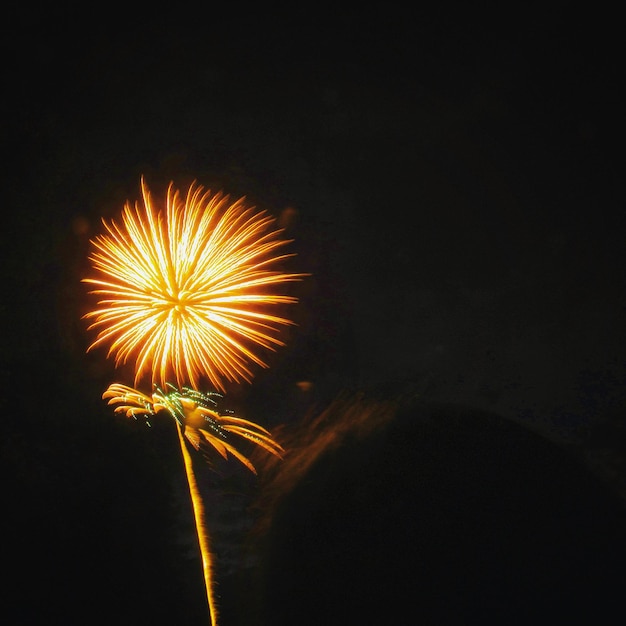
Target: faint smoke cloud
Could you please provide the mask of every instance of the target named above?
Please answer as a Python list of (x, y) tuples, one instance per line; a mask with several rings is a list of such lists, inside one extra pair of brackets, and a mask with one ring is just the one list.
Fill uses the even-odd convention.
[(298, 484), (313, 466), (327, 453), (339, 447), (347, 440), (363, 440), (375, 431), (384, 427), (396, 414), (399, 405), (393, 401), (381, 401), (367, 398), (361, 394), (352, 395), (345, 393), (334, 400), (320, 412), (312, 412), (298, 424), (275, 430), (274, 435), (285, 449), (283, 460), (270, 458), (270, 454), (252, 460), (258, 468), (261, 481), (259, 496), (255, 506), (259, 511), (259, 519), (256, 530), (262, 533), (266, 532), (272, 523), (273, 513), (283, 500)]

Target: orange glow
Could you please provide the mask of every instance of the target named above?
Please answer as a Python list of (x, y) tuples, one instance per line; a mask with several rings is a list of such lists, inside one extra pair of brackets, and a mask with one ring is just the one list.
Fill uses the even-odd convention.
[(284, 273), (277, 269), (284, 260), (294, 255), (279, 252), (290, 240), (281, 239), (282, 230), (274, 226), (275, 220), (264, 211), (256, 212), (242, 198), (233, 203), (221, 192), (214, 194), (193, 182), (184, 199), (171, 183), (168, 189), (165, 214), (155, 211), (148, 187), (142, 177), (141, 185), (143, 204), (125, 205), (121, 224), (103, 222), (107, 232), (91, 241), (95, 249), (90, 258), (98, 277), (83, 279), (96, 287), (91, 293), (99, 295), (98, 308), (85, 316), (93, 321), (89, 327), (99, 332), (89, 349), (102, 345), (109, 345), (108, 357), (114, 355), (116, 366), (135, 360), (135, 385), (144, 377), (150, 377), (150, 382), (164, 386), (168, 380), (198, 389), (201, 376), (206, 376), (215, 388), (224, 391), (224, 382), (250, 381), (253, 375), (250, 364), (268, 367), (258, 354), (258, 348), (273, 350), (284, 343), (277, 337), (281, 326), (292, 324), (290, 320), (270, 312), (271, 306), (296, 303), (296, 298), (277, 291), (281, 285), (303, 279), (303, 274)]

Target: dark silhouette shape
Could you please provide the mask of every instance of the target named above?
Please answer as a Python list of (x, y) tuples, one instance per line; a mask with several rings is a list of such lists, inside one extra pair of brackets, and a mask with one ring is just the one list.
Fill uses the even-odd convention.
[[(455, 406), (415, 404), (404, 408), (379, 429), (360, 438), (345, 435), (341, 443), (321, 455), (277, 506), (266, 546), (265, 568), (260, 576), (265, 605), (260, 622), (276, 626), (290, 624), (463, 624), (616, 623), (624, 619), (622, 595), (625, 586), (626, 526), (622, 502), (570, 452), (515, 423), (492, 414)], [(332, 429), (332, 414), (326, 420)]]

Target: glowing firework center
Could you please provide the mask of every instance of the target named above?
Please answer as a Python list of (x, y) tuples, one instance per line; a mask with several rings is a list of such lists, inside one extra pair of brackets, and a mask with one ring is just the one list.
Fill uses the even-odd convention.
[(256, 212), (241, 199), (229, 205), (228, 195), (213, 194), (192, 183), (184, 201), (171, 183), (167, 193), (165, 217), (155, 213), (147, 186), (142, 179), (143, 205), (124, 206), (121, 225), (104, 223), (107, 232), (93, 240), (95, 250), (90, 259), (102, 277), (84, 279), (96, 287), (92, 292), (100, 297), (97, 309), (86, 316), (93, 320), (90, 328), (100, 331), (90, 349), (103, 344), (109, 344), (109, 355), (115, 355), (116, 365), (135, 359), (135, 385), (145, 376), (161, 386), (172, 380), (180, 387), (187, 384), (196, 389), (205, 376), (216, 389), (224, 391), (223, 381), (251, 381), (250, 362), (267, 367), (253, 347), (271, 349), (284, 344), (278, 337), (280, 327), (293, 322), (270, 311), (274, 305), (296, 303), (295, 297), (276, 292), (280, 285), (302, 279), (302, 275), (283, 273), (275, 268), (292, 255), (278, 253), (290, 240), (280, 239), (282, 230), (272, 228), (275, 220), (264, 211)]

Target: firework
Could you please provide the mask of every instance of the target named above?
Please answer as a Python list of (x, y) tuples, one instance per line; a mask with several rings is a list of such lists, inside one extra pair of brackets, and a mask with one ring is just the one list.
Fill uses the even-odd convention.
[(253, 364), (266, 367), (257, 349), (272, 349), (283, 344), (279, 337), (280, 328), (293, 322), (273, 312), (272, 306), (296, 303), (296, 298), (278, 291), (284, 284), (302, 279), (304, 275), (281, 272), (280, 265), (290, 254), (280, 252), (287, 243), (269, 215), (246, 205), (244, 198), (232, 203), (221, 193), (213, 194), (193, 182), (184, 199), (171, 183), (167, 191), (165, 213), (155, 211), (147, 185), (141, 180), (143, 204), (124, 205), (121, 224), (104, 222), (106, 233), (96, 238), (90, 259), (99, 276), (83, 280), (96, 287), (91, 293), (99, 295), (98, 308), (85, 316), (93, 321), (89, 327), (99, 331), (89, 349), (108, 344), (108, 356), (114, 355), (116, 367), (134, 360), (135, 384), (148, 377), (153, 391), (151, 395), (120, 383), (111, 384), (102, 397), (127, 417), (148, 418), (165, 410), (176, 422), (200, 548), (211, 623), (216, 625), (217, 613), (212, 588), (212, 562), (204, 519), (204, 506), (197, 486), (187, 442), (205, 456), (215, 451), (225, 459), (234, 457), (253, 473), (257, 471), (247, 456), (237, 448), (236, 442), (248, 441), (281, 458), (282, 448), (262, 426), (218, 409), (219, 391), (204, 393), (197, 390), (204, 377), (217, 389), (224, 391), (224, 382), (251, 381)]
[(102, 396), (111, 405), (117, 405), (114, 411), (136, 419), (143, 417), (148, 419), (160, 411), (165, 411), (177, 422), (177, 431), (188, 484), (201, 557), (210, 618), (213, 626), (217, 625), (217, 607), (213, 592), (212, 575), (213, 566), (208, 534), (205, 524), (204, 506), (193, 469), (193, 462), (185, 444), (186, 440), (198, 451), (206, 455), (209, 448), (216, 451), (226, 460), (230, 454), (256, 475), (256, 469), (247, 457), (238, 450), (230, 440), (231, 434), (253, 442), (277, 457), (281, 457), (283, 449), (271, 436), (269, 432), (258, 424), (235, 416), (230, 412), (218, 412), (218, 400), (223, 397), (217, 392), (204, 393), (185, 387), (181, 391), (169, 383), (164, 391), (156, 386), (153, 394), (149, 397), (140, 391), (119, 383), (113, 383)]
[(116, 404), (115, 412), (122, 412), (128, 417), (143, 416), (147, 418), (162, 410), (166, 410), (182, 429), (184, 437), (197, 450), (206, 454), (209, 449), (215, 450), (226, 460), (230, 454), (256, 475), (256, 470), (250, 460), (237, 449), (229, 439), (233, 435), (253, 442), (272, 454), (280, 457), (283, 450), (267, 430), (255, 423), (235, 416), (230, 412), (221, 412), (217, 410), (218, 402), (223, 396), (217, 392), (203, 393), (184, 386), (181, 391), (169, 383), (164, 391), (157, 387), (150, 397), (137, 390), (122, 384), (113, 383), (102, 396), (109, 400), (108, 404)]
[(264, 211), (255, 212), (242, 198), (233, 203), (221, 192), (214, 194), (193, 182), (184, 199), (172, 183), (168, 188), (165, 214), (156, 213), (146, 182), (141, 180), (143, 203), (124, 206), (121, 224), (104, 222), (106, 233), (95, 238), (91, 262), (100, 275), (83, 281), (96, 287), (91, 292), (99, 297), (98, 308), (85, 316), (93, 321), (89, 328), (99, 331), (89, 350), (101, 345), (109, 345), (108, 356), (114, 356), (116, 366), (135, 360), (135, 386), (145, 377), (162, 386), (169, 381), (199, 389), (201, 378), (206, 377), (214, 388), (225, 391), (224, 382), (251, 381), (251, 364), (268, 367), (259, 354), (259, 348), (272, 350), (285, 344), (279, 338), (280, 327), (294, 323), (275, 312), (276, 305), (293, 304), (297, 299), (278, 290), (287, 283), (300, 280), (305, 275), (282, 272), (280, 267), (285, 259), (294, 255), (280, 252), (291, 241), (281, 238), (282, 230), (274, 227), (275, 220)]

